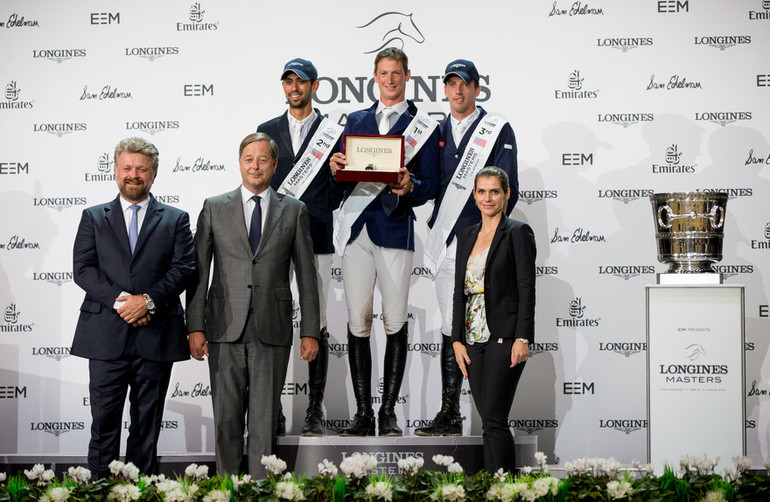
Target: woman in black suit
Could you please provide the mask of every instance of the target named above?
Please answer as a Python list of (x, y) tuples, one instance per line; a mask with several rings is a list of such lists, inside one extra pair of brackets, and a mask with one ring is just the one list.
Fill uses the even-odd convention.
[(482, 216), (481, 223), (465, 229), (458, 236), (453, 312), (453, 347), (460, 370), (469, 381), (475, 404), (482, 420), (485, 469), (492, 474), (499, 469), (513, 473), (515, 469), (514, 441), (507, 421), (518, 382), (528, 356), (528, 344), (534, 341), (535, 283), (535, 263), (536, 249), (533, 231), (527, 224), (509, 218), (504, 214), (511, 188), (506, 173), (497, 167), (485, 167), (476, 174), (473, 196)]

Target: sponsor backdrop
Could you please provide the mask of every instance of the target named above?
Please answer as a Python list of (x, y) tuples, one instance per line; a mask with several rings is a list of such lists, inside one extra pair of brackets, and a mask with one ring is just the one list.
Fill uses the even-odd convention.
[[(412, 72), (406, 95), (439, 121), (448, 113), (441, 80), (446, 63), (458, 57), (475, 60), (482, 76), (479, 104), (509, 120), (518, 138), (520, 197), (512, 217), (529, 222), (537, 237), (538, 296), (536, 338), (510, 418), (516, 436), (533, 434), (554, 464), (582, 456), (613, 456), (623, 462), (646, 459), (645, 287), (667, 268), (657, 262), (650, 193), (673, 191), (729, 191), (723, 260), (718, 266), (728, 284), (746, 284), (746, 431), (748, 452), (757, 466), (769, 452), (770, 407), (769, 310), (770, 268), (770, 114), (770, 29), (770, 1), (646, 0), (631, 2), (548, 0), (502, 4), (498, 2), (394, 2), (385, 7), (299, 1), (290, 4), (237, 1), (108, 2), (84, 1), (79, 3), (6, 1), (0, 7), (0, 212), (0, 424), (0, 453), (85, 453), (90, 427), (86, 361), (68, 354), (83, 292), (72, 281), (72, 244), (82, 209), (115, 197), (112, 151), (119, 139), (133, 134), (148, 138), (159, 147), (162, 161), (153, 193), (161, 201), (187, 210), (195, 223), (204, 198), (238, 186), (237, 149), (241, 138), (286, 109), (279, 79), (284, 62), (296, 56), (312, 59), (322, 75), (315, 101), (320, 111), (342, 124), (353, 110), (369, 106), (378, 91), (371, 78), (374, 53), (388, 44), (406, 49)], [(430, 270), (421, 257), (430, 205), (418, 209), (417, 244), (410, 293), (410, 357), (397, 412), (407, 434), (432, 419), (439, 406), (440, 319)], [(191, 360), (174, 366), (159, 448), (163, 452), (212, 452), (214, 439), (207, 364)], [(346, 359), (346, 319), (340, 260), (334, 258), (329, 308), (332, 353), (326, 407), (329, 429), (344, 427), (354, 411)], [(282, 398), (291, 434), (299, 433), (307, 400), (306, 365), (294, 354)], [(466, 385), (462, 399), (465, 433), (481, 433)], [(373, 340), (377, 374), (384, 348), (380, 309), (376, 307)]]

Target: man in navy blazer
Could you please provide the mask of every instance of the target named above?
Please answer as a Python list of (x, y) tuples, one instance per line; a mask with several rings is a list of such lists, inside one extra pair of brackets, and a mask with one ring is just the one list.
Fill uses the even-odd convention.
[[(405, 98), (406, 86), (410, 76), (407, 57), (402, 50), (390, 47), (380, 51), (375, 58), (374, 79), (379, 89), (380, 99), (369, 108), (349, 114), (344, 133), (375, 135), (404, 135), (406, 167), (402, 168), (398, 182), (390, 186), (360, 183), (344, 184), (345, 198), (335, 230), (336, 251), (342, 255), (343, 280), (348, 312), (348, 352), (357, 410), (351, 425), (339, 433), (348, 436), (374, 435), (374, 416), (371, 404), (371, 353), (369, 337), (371, 332), (374, 286), (377, 281), (381, 293), (384, 330), (387, 336), (384, 359), (382, 400), (378, 415), (377, 427), (381, 436), (401, 436), (403, 431), (398, 426), (394, 410), (405, 370), (407, 351), (407, 313), (409, 288), (414, 252), (414, 208), (436, 197), (439, 185), (438, 142), (438, 124)], [(345, 156), (338, 151), (329, 161), (334, 174), (345, 165)], [(407, 152), (416, 152), (410, 160)], [(382, 190), (376, 194), (371, 187)]]
[(125, 461), (134, 463), (142, 473), (157, 473), (157, 445), (165, 399), (173, 362), (189, 359), (189, 351), (183, 311), (179, 297), (194, 277), (195, 258), (188, 213), (158, 202), (149, 194), (158, 170), (158, 149), (143, 138), (126, 138), (116, 146), (114, 172), (120, 194), (114, 201), (84, 209), (74, 244), (73, 257), (75, 281), (85, 292), (70, 354), (89, 359), (89, 392), (92, 417), (91, 438), (88, 451), (88, 466), (98, 479), (110, 476), (109, 463), (119, 457), (120, 435), (125, 398), (128, 391), (130, 403), (130, 422)]

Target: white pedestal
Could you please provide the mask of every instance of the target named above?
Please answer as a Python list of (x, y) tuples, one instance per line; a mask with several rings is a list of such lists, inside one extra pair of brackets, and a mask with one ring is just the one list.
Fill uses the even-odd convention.
[(721, 458), (715, 472), (721, 473), (724, 468), (733, 468), (732, 457), (745, 454), (744, 352), (744, 287), (731, 285), (691, 286), (658, 285), (646, 287), (648, 362), (648, 456), (657, 474), (662, 474), (666, 464), (678, 472), (680, 458), (684, 455), (707, 455)]

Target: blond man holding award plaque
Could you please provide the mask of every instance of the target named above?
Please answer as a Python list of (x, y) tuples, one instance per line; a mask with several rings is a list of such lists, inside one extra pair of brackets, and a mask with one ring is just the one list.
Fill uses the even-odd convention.
[[(374, 412), (371, 405), (372, 362), (370, 346), (375, 282), (381, 292), (383, 321), (386, 335), (382, 401), (378, 414), (377, 427), (380, 436), (401, 436), (402, 432), (398, 425), (394, 409), (405, 370), (408, 338), (407, 313), (409, 286), (414, 250), (414, 208), (434, 198), (439, 188), (438, 124), (406, 98), (406, 85), (410, 77), (407, 55), (399, 49), (387, 48), (377, 54), (374, 65), (374, 79), (379, 89), (380, 99), (369, 108), (352, 113), (348, 118), (343, 135), (343, 152), (337, 152), (330, 159), (330, 167), (344, 191), (344, 201), (334, 231), (335, 250), (342, 256), (343, 280), (348, 312), (348, 353), (357, 411), (350, 426), (339, 433), (344, 436), (366, 436), (375, 434)], [(346, 155), (352, 149), (369, 149), (369, 158), (364, 165), (351, 164), (355, 157)], [(400, 157), (404, 160), (394, 167), (392, 162), (379, 166), (380, 159)], [(379, 153), (376, 149), (400, 149), (402, 152)]]

